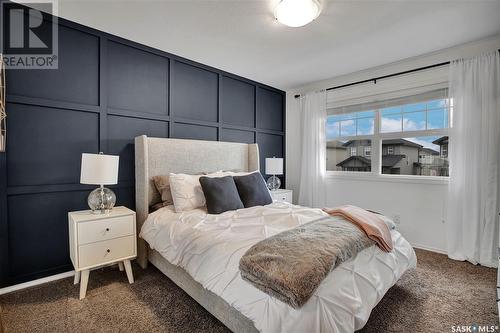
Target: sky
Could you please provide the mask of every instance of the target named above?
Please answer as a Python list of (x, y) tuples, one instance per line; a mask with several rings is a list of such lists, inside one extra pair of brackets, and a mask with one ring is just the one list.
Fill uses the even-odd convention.
[[(387, 108), (380, 110), (381, 116), (381, 133), (413, 131), (444, 128), (448, 127), (448, 112), (445, 99), (431, 101)], [(371, 135), (374, 131), (374, 127), (375, 111), (364, 111), (360, 112), (346, 114), (332, 115), (327, 118), (326, 129), (327, 142), (340, 137), (362, 135)], [(439, 137), (433, 136), (423, 136), (425, 137), (408, 138), (404, 138), (426, 147), (439, 151), (439, 146), (431, 143)]]

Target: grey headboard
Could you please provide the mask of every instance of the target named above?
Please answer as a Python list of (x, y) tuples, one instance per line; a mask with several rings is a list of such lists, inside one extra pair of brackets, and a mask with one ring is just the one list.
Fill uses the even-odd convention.
[[(149, 206), (160, 201), (160, 196), (153, 184), (152, 177), (158, 175), (167, 175), (171, 173), (181, 173), (196, 174), (202, 172), (211, 172), (219, 170), (233, 170), (252, 171), (259, 170), (259, 153), (257, 144), (250, 144), (210, 141), (176, 139), (160, 138), (151, 138), (144, 135), (135, 138), (135, 162), (136, 194), (137, 235), (149, 213)], [(141, 267), (145, 268), (148, 262), (147, 245), (144, 240), (138, 238), (137, 261)]]

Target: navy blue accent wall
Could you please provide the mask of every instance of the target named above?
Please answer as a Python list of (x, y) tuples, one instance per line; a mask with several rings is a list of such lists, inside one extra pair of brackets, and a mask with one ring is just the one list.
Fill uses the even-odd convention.
[(0, 287), (6, 286), (67, 271), (72, 269), (68, 251), (68, 232), (67, 211), (87, 209), (86, 198), (92, 187), (79, 184), (81, 152), (102, 152), (120, 155), (119, 185), (113, 186), (120, 204), (133, 209), (135, 204), (134, 181), (134, 137), (140, 135), (252, 143), (257, 142), (261, 150), (261, 170), (264, 170), (264, 158), (272, 156), (285, 157), (285, 95), (283, 91), (207, 66), (64, 20), (59, 18), (59, 70), (23, 70), (7, 71), (7, 104), (8, 122), (7, 153), (0, 153)]

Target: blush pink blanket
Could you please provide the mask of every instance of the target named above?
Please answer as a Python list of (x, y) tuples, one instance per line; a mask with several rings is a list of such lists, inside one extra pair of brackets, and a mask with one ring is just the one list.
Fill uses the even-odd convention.
[(371, 240), (375, 241), (379, 248), (386, 252), (392, 251), (393, 247), (393, 243), (389, 228), (384, 222), (384, 221), (375, 214), (359, 207), (351, 205), (346, 205), (331, 209), (327, 208), (322, 209), (331, 216), (339, 216), (344, 218), (359, 227)]

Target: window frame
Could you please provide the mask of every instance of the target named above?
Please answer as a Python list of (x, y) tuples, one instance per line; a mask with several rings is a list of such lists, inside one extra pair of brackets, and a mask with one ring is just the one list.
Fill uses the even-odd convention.
[[(448, 115), (448, 127), (439, 129), (430, 129), (411, 131), (385, 132), (381, 132), (381, 120), (382, 108), (375, 109), (369, 111), (374, 111), (374, 131), (372, 135), (348, 136), (343, 136), (335, 137), (335, 140), (343, 141), (354, 140), (371, 140), (371, 171), (352, 171), (326, 170), (326, 176), (332, 178), (338, 178), (358, 180), (406, 182), (411, 183), (446, 184), (449, 182), (449, 176), (432, 176), (410, 175), (394, 175), (382, 173), (382, 141), (389, 139), (398, 139), (410, 137), (435, 136), (449, 136), (451, 124), (453, 104), (450, 99), (447, 107)], [(358, 110), (353, 112), (363, 112), (362, 110)]]

